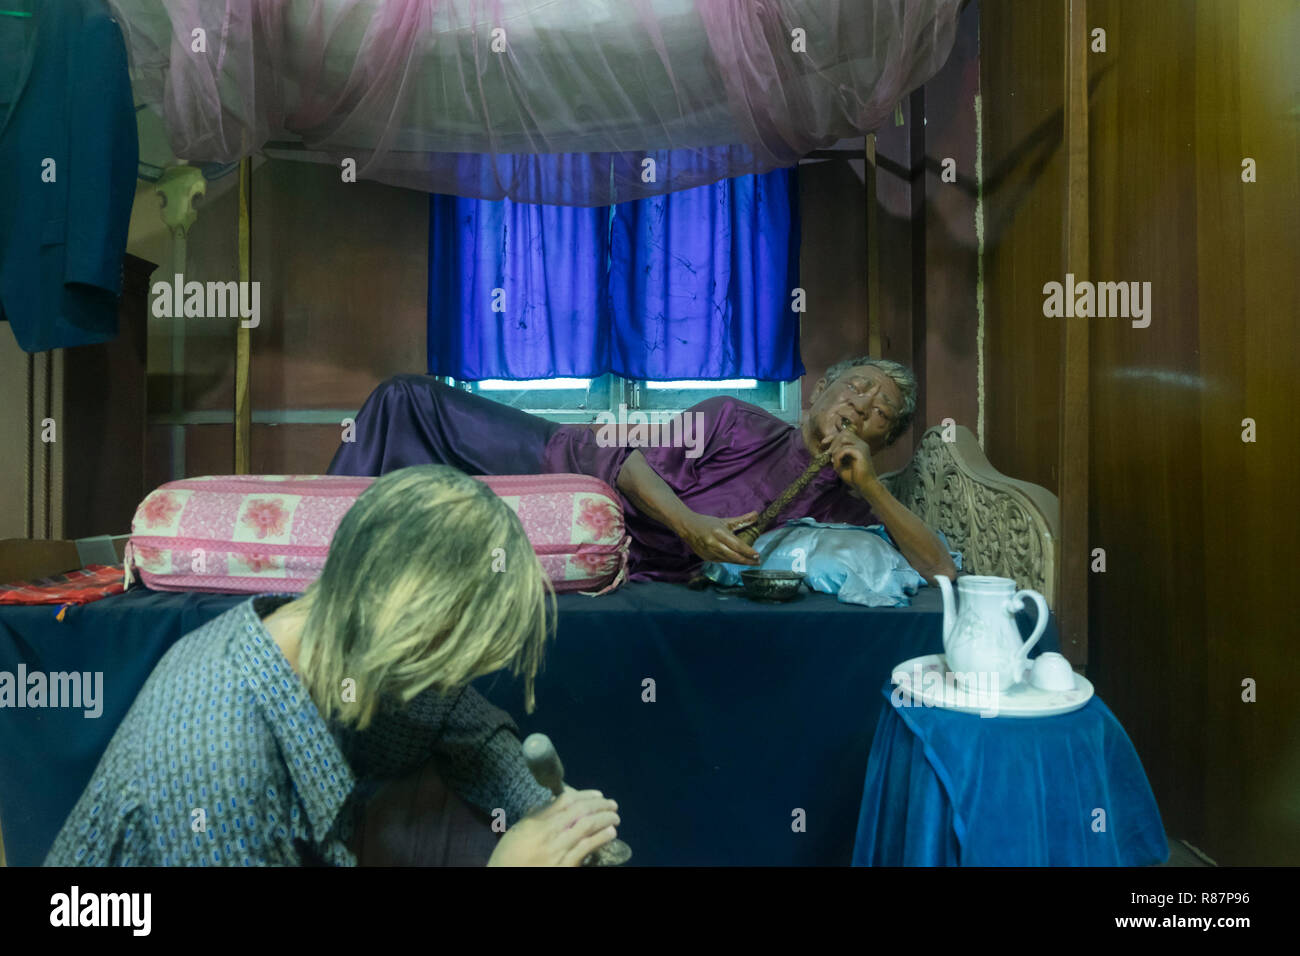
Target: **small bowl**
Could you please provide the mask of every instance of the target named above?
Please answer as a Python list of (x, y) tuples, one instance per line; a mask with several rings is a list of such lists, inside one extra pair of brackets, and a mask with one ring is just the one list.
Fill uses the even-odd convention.
[(783, 602), (795, 598), (800, 592), (805, 575), (799, 572), (776, 570), (764, 570), (750, 569), (741, 572), (745, 595), (753, 600)]

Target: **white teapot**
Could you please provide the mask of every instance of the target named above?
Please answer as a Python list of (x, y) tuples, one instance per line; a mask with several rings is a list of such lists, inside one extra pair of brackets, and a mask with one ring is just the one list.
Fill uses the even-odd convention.
[[(949, 670), (954, 673), (957, 683), (970, 693), (985, 688), (994, 680), (997, 691), (1005, 691), (1022, 680), (1028, 665), (1028, 655), (1045, 630), (1048, 620), (1048, 608), (1041, 593), (1028, 589), (1016, 590), (1015, 580), (1000, 577), (964, 575), (958, 578), (957, 589), (961, 599), (958, 611), (950, 581), (942, 574), (937, 579), (943, 598), (943, 647)], [(1022, 639), (1014, 614), (1023, 607), (1025, 596), (1035, 600), (1038, 612), (1035, 628), (1028, 641)]]

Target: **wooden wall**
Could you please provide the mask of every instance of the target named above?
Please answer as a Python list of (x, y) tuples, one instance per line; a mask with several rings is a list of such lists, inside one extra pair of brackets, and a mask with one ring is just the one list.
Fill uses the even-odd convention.
[[(1097, 86), (1091, 112), (1094, 162), (1092, 259), (1098, 276), (1151, 281), (1154, 313), (1146, 330), (1098, 321), (1093, 352), (1093, 533), (1099, 546), (1110, 544), (1107, 574), (1096, 576), (1091, 598), (1102, 648), (1096, 673), (1134, 720), (1129, 732), (1153, 755), (1152, 777), (1198, 841), (1223, 863), (1300, 863), (1300, 692), (1292, 679), (1297, 635), (1287, 568), (1295, 568), (1295, 482), (1300, 470), (1300, 429), (1295, 412), (1300, 346), (1300, 5), (1284, 0), (1165, 2), (1162, 11), (1094, 0), (1090, 21), (1107, 29), (1113, 69)], [(1246, 156), (1258, 163), (1257, 182), (1241, 181)], [(1257, 422), (1257, 441), (1242, 442), (1243, 418)], [(1259, 682), (1255, 704), (1241, 700), (1246, 679)], [(1169, 674), (1161, 685), (1138, 675), (1152, 670)]]
[(986, 454), (998, 470), (1058, 492), (1060, 326), (1042, 315), (1042, 286), (1045, 281), (1063, 279), (1062, 239), (1064, 193), (1062, 43), (1064, 25), (1062, 0), (981, 0), (980, 43), (984, 232), (984, 250)]
[[(428, 203), (426, 195), (368, 182), (343, 184), (331, 167), (280, 160), (258, 164), (252, 178), (253, 215), (252, 278), (261, 283), (261, 322), (251, 332), (253, 414), (291, 409), (346, 409), (354, 413), (377, 383), (392, 374), (425, 371)], [(234, 332), (230, 323), (190, 320), (186, 325), (183, 410), (227, 414), (233, 405)], [(252, 473), (323, 473), (340, 441), (340, 424), (253, 424)], [(209, 187), (214, 198), (204, 204), (189, 236), (189, 278), (202, 281), (237, 279), (235, 236), (238, 189)], [(190, 475), (227, 473), (232, 470), (233, 428), (227, 424), (185, 425), (183, 472)], [(151, 412), (171, 410), (169, 320), (154, 320), (150, 339)], [(170, 426), (156, 423), (150, 430), (150, 477), (155, 484), (170, 479), (172, 466)]]
[[(1090, 327), (1090, 548), (1105, 548), (1106, 571), (1089, 575), (1089, 675), (1126, 728), (1146, 767), (1168, 829), (1226, 864), (1293, 864), (1300, 860), (1300, 694), (1290, 679), (1297, 627), (1286, 600), (1296, 527), (1291, 490), (1300, 464), (1300, 430), (1293, 410), (1300, 357), (1300, 6), (1286, 0), (1121, 3), (1116, 0), (1088, 0), (1088, 27), (1105, 29), (1107, 51), (1089, 53), (1090, 280), (1151, 282), (1151, 325), (1135, 329), (1128, 319), (1096, 318)], [(1062, 8), (1061, 0), (982, 0), (981, 60), (988, 229), (985, 260), (988, 310), (988, 452), (999, 469), (1055, 487), (1059, 323), (1042, 315), (1043, 283), (1061, 279), (1063, 165), (1060, 144)], [(1242, 158), (1257, 160), (1258, 182), (1242, 183)], [(1257, 422), (1257, 442), (1242, 442), (1242, 419)], [(1257, 681), (1256, 703), (1241, 700), (1246, 680)]]
[[(979, 4), (971, 4), (960, 15), (953, 50), (938, 73), (899, 104), (898, 120), (886, 123), (876, 134), (875, 212), (876, 240), (867, 257), (877, 262), (879, 299), (878, 314), (868, 317), (871, 341), (879, 343), (879, 354), (911, 367), (921, 385), (914, 424), (876, 463), (881, 472), (905, 466), (925, 430), (949, 417), (976, 432), (978, 425), (977, 356), (978, 330), (978, 263), (975, 99), (979, 91)], [(944, 176), (946, 161), (952, 174)]]
[(864, 159), (840, 159), (803, 163), (798, 170), (802, 234), (799, 281), (807, 296), (807, 312), (802, 316), (800, 345), (806, 371), (802, 386), (802, 401), (806, 409), (814, 385), (828, 368), (844, 358), (869, 353), (866, 257), (867, 242)]
[[(977, 146), (975, 100), (979, 92), (979, 8), (972, 2), (959, 17), (954, 48), (941, 70), (924, 86), (920, 97), (923, 101), (924, 223), (923, 247), (924, 320), (920, 336), (913, 334), (914, 348), (924, 348), (925, 418), (912, 429), (916, 441), (927, 428), (949, 418), (977, 433), (979, 400), (977, 378), (979, 248), (976, 225), (977, 187), (976, 172)], [(945, 178), (945, 162), (949, 164), (955, 182)]]
[(924, 90), (915, 91), (898, 105), (899, 122), (888, 123), (876, 132), (875, 220), (876, 237), (869, 255), (878, 270), (878, 314), (869, 316), (872, 342), (878, 343), (880, 356), (905, 364), (916, 373), (920, 384), (914, 425), (874, 462), (879, 472), (892, 471), (905, 465), (925, 428), (927, 417), (925, 362), (925, 197), (927, 184), (924, 165)]

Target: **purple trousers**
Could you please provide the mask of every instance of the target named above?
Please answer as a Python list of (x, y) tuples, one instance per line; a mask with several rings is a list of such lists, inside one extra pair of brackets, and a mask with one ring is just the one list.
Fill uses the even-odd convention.
[(548, 441), (561, 425), (447, 385), (428, 375), (399, 375), (384, 381), (369, 397), (356, 417), (354, 441), (342, 443), (328, 469), (327, 474), (376, 477), (409, 465), (446, 464), (470, 475), (510, 475), (542, 473), (542, 456)]

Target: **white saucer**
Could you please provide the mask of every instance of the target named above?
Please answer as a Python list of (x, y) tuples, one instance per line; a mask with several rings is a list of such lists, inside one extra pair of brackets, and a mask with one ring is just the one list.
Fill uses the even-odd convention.
[[(1042, 717), (1068, 713), (1082, 708), (1094, 695), (1093, 685), (1082, 675), (1075, 673), (1075, 688), (1070, 691), (1049, 691), (1040, 689), (1024, 681), (1001, 693), (966, 691), (952, 679), (945, 657), (941, 654), (920, 656), (906, 661), (894, 667), (891, 679), (899, 689), (903, 706), (941, 707), (959, 712), (1002, 717)], [(919, 672), (920, 688), (913, 686)]]

